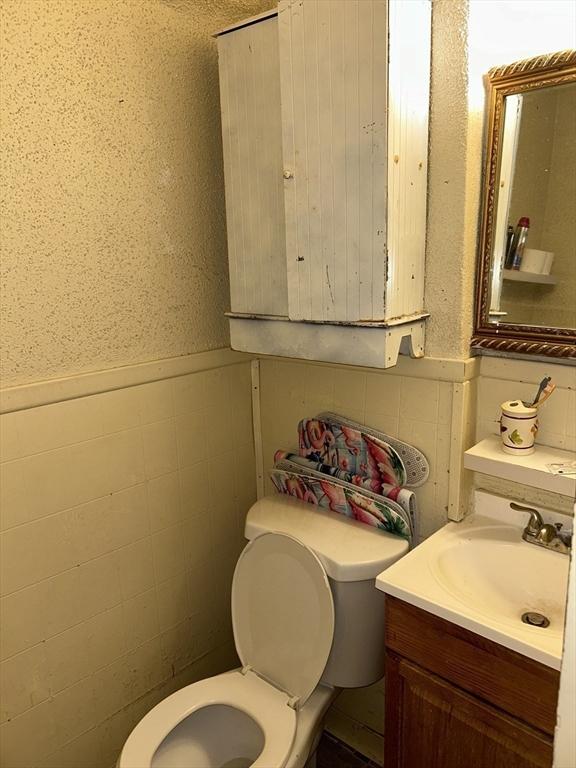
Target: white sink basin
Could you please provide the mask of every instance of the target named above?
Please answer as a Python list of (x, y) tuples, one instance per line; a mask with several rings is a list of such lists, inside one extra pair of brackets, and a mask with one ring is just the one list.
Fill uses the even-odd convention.
[[(450, 523), (377, 577), (376, 586), (386, 592), (557, 669), (561, 662), (568, 577), (569, 557), (522, 541), (522, 531), (528, 517), (524, 514), (510, 510), (508, 501), (477, 491), (477, 507), (491, 515), (473, 514), (460, 523)], [(548, 626), (532, 626), (523, 622), (521, 617), (526, 613), (542, 614), (549, 622)]]
[(544, 615), (551, 623), (545, 632), (562, 635), (566, 609), (566, 591), (569, 557), (524, 542), (518, 535), (518, 529), (505, 526), (487, 526), (475, 531), (470, 531), (466, 538), (439, 551), (431, 564), (432, 571), (444, 588), (465, 605), (473, 605), (477, 612), (505, 623), (516, 626), (525, 612), (536, 612)]

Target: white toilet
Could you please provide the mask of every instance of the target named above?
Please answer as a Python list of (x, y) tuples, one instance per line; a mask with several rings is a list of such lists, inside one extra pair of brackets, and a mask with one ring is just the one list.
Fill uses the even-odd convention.
[(281, 495), (259, 500), (248, 512), (245, 532), (249, 542), (238, 559), (232, 586), (232, 614), (235, 643), (243, 667), (190, 685), (163, 700), (140, 721), (124, 745), (117, 768), (300, 768), (313, 762), (326, 711), (341, 687), (364, 687), (383, 677), (384, 595), (374, 588), (374, 577), (408, 551), (407, 541)]

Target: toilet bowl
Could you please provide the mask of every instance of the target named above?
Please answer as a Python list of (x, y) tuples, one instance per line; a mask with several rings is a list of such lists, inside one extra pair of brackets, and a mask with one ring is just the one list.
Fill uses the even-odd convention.
[[(307, 504), (284, 498), (260, 500), (248, 514), (246, 530), (251, 539), (239, 557), (232, 584), (232, 619), (235, 645), (243, 667), (189, 685), (163, 700), (144, 717), (128, 737), (118, 761), (118, 768), (304, 768), (318, 743), (326, 711), (338, 692), (339, 679), (347, 686), (367, 685), (382, 676), (380, 659), (366, 658), (382, 654), (383, 606), (381, 595), (374, 587), (374, 576), (405, 553), (408, 545), (398, 538), (378, 533), (361, 524), (308, 508)], [(355, 628), (352, 634), (342, 617), (335, 622), (335, 604), (341, 612), (348, 604)], [(332, 577), (343, 578), (340, 591)]]
[(243, 674), (241, 670), (235, 670), (188, 686), (165, 699), (143, 718), (126, 743), (119, 764), (123, 768), (181, 768), (188, 765), (197, 768), (234, 768), (284, 766), (288, 768), (302, 768), (315, 747), (320, 734), (318, 726), (323, 722), (325, 713), (337, 694), (335, 689), (320, 684), (296, 717), (295, 711), (287, 706), (287, 696), (280, 694), (252, 673)]

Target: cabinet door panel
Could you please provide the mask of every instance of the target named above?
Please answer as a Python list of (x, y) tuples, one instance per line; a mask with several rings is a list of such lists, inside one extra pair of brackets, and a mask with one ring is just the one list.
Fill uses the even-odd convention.
[(272, 17), (219, 36), (218, 43), (221, 106), (231, 304), (232, 312), (242, 313), (287, 316), (288, 310), (286, 268), (284, 204), (282, 181), (282, 140), (280, 120), (280, 96), (277, 18)]
[(395, 652), (441, 678), (449, 681), (459, 688), (537, 729), (552, 736), (555, 727), (559, 679), (559, 672), (414, 606), (392, 597), (386, 597), (386, 645), (390, 651)]
[(286, 228), (289, 317), (298, 320), (360, 321), (383, 318), (386, 228), (387, 86), (387, 0), (323, 0), (282, 0), (279, 5), (279, 33)]
[(483, 703), (405, 660), (388, 652), (386, 672), (387, 678), (386, 729), (385, 734), (386, 768), (512, 768), (549, 768), (552, 764), (552, 740), (494, 708)]

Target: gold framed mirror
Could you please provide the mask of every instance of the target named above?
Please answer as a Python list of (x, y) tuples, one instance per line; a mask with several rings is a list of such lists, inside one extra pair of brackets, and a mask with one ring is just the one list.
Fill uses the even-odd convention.
[(492, 69), (486, 77), (487, 93), (487, 141), (481, 234), (477, 268), (475, 326), (471, 344), (474, 349), (524, 353), (576, 360), (576, 51), (568, 50)]

